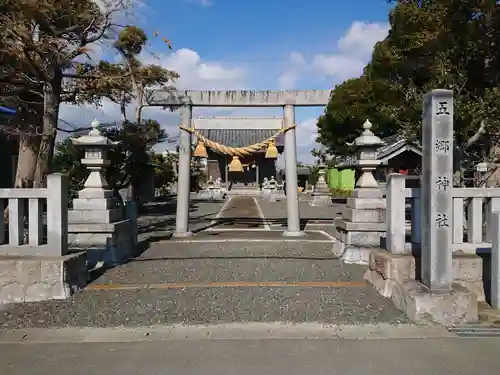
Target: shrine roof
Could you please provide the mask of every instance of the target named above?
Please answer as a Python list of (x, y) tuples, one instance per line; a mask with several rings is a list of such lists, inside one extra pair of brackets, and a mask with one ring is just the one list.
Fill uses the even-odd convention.
[[(267, 139), (276, 133), (276, 131), (271, 129), (253, 129), (255, 130), (247, 129), (243, 130), (221, 129), (202, 129), (198, 131), (204, 136), (210, 140), (230, 147), (242, 147), (261, 142)], [(277, 139), (276, 144), (277, 147), (284, 147), (284, 135), (280, 135)]]

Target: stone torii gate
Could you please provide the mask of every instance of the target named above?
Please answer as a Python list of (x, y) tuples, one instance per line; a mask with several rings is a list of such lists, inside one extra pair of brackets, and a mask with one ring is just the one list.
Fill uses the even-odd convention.
[[(248, 90), (238, 91), (187, 90), (182, 92), (176, 91), (155, 90), (148, 93), (148, 106), (181, 106), (181, 124), (186, 127), (193, 127), (192, 114), (192, 107), (283, 107), (283, 127), (288, 127), (295, 124), (295, 107), (327, 106), (331, 90), (274, 91), (252, 91)], [(191, 159), (191, 133), (181, 130), (179, 138), (179, 150), (176, 229), (173, 237), (186, 237), (193, 234), (189, 230), (190, 165)], [(285, 146), (284, 144), (287, 203), (287, 230), (282, 234), (285, 236), (296, 237), (305, 235), (300, 228), (300, 222), (298, 202), (297, 173), (296, 130), (292, 128), (285, 133)]]

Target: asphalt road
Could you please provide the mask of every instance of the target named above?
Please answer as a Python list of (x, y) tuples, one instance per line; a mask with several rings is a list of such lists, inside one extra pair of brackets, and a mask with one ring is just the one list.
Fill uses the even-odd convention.
[(500, 345), (500, 338), (477, 339), (467, 338), (436, 338), (432, 339), (384, 339), (380, 340), (314, 339), (196, 340), (114, 343), (0, 344), (0, 373), (12, 375), (35, 375), (39, 374), (66, 375), (157, 375), (173, 374), (178, 375), (250, 375), (261, 374), (284, 375), (327, 375), (379, 375), (396, 374), (415, 375), (430, 374), (449, 375), (498, 375), (500, 371), (498, 356)]

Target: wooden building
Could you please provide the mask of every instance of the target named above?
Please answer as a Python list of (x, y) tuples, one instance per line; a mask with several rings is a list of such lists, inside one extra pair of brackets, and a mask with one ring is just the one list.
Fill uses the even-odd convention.
[[(262, 149), (249, 157), (239, 159), (244, 167), (244, 172), (230, 172), (228, 167), (232, 157), (218, 153), (207, 147), (208, 158), (207, 163), (207, 176), (215, 180), (219, 177), (223, 183), (227, 183), (231, 188), (240, 187), (260, 187), (264, 178), (270, 178), (276, 175), (276, 159), (265, 158), (266, 149)], [(241, 147), (260, 142), (274, 135), (276, 131), (272, 129), (201, 129), (200, 133), (204, 136), (212, 141), (231, 147)], [(279, 154), (283, 153), (284, 147), (284, 136), (280, 135), (275, 143)]]

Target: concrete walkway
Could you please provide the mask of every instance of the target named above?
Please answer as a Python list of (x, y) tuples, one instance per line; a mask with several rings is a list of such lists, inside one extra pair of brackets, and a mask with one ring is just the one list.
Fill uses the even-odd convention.
[(257, 228), (261, 228), (268, 227), (257, 199), (253, 197), (243, 196), (237, 196), (233, 197), (230, 197), (217, 216), (214, 225), (211, 229), (225, 229), (230, 228), (234, 229)]
[(500, 339), (429, 338), (425, 339), (395, 338), (391, 339), (357, 340), (341, 339), (265, 339), (179, 340), (174, 342), (154, 341), (147, 342), (32, 344), (0, 344), (0, 373), (12, 375), (95, 375), (162, 375), (166, 374), (187, 375), (253, 375), (258, 374), (281, 375), (301, 375), (305, 374), (326, 375), (353, 375), (362, 374), (379, 375), (396, 374), (415, 375), (428, 374), (451, 375), (499, 375), (498, 354), (500, 350)]

